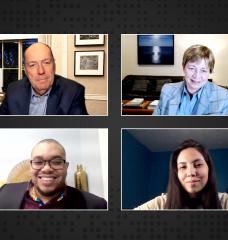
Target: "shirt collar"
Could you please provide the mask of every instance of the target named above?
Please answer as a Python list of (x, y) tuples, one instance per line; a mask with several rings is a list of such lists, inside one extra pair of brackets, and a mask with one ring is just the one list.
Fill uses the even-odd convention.
[[(194, 96), (198, 99), (200, 98), (202, 92), (205, 85), (201, 87), (202, 88), (195, 93), (191, 95)], [(186, 95), (190, 96), (190, 94), (187, 89), (186, 84), (185, 82), (182, 94), (182, 98), (185, 94)]]
[[(39, 205), (43, 206), (48, 203), (45, 203), (39, 198), (34, 190), (34, 184), (30, 181), (27, 188), (28, 195), (30, 196), (32, 200), (38, 203), (39, 203)], [(62, 199), (66, 197), (66, 187), (61, 191), (60, 191), (58, 195), (54, 198), (49, 201), (50, 203), (50, 201), (54, 201), (58, 202), (62, 200)]]
[(31, 95), (32, 97), (36, 97), (49, 96), (50, 92), (52, 88), (52, 87), (44, 94), (41, 96), (37, 94), (34, 90), (32, 86), (31, 87)]

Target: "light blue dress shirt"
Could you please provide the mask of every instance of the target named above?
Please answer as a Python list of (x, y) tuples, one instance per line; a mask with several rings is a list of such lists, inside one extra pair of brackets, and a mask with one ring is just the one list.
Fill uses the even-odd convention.
[(194, 93), (196, 94), (190, 95), (186, 88), (186, 86), (184, 86), (179, 107), (177, 111), (177, 115), (196, 115), (198, 105), (200, 101), (200, 97), (202, 92), (203, 86), (198, 92)]
[(51, 90), (51, 88), (43, 95), (41, 96), (35, 93), (35, 92), (31, 86), (31, 96), (29, 108), (29, 115), (46, 115), (47, 104), (47, 100), (49, 96), (49, 94)]

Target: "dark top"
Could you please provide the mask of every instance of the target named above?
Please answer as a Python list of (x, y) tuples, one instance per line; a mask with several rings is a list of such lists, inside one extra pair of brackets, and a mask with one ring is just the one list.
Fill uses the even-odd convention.
[[(47, 102), (47, 108), (46, 115), (88, 115), (86, 108), (84, 94), (85, 90), (84, 86), (72, 80), (67, 79), (62, 77), (56, 74), (54, 80)], [(8, 87), (6, 92), (6, 96), (0, 108), (0, 115), (29, 115), (29, 108), (31, 97), (31, 85), (27, 77), (22, 78), (24, 79), (11, 83)]]
[[(67, 209), (107, 209), (107, 202), (102, 198), (90, 193), (82, 191), (72, 187), (68, 186), (66, 186), (66, 196), (67, 196), (64, 200), (64, 207), (60, 207), (62, 208)], [(20, 209), (22, 205), (28, 186), (28, 182), (25, 182), (21, 183), (15, 183), (7, 184), (3, 185), (0, 189), (0, 209)]]
[(21, 207), (19, 208), (24, 209), (64, 209), (67, 202), (67, 195), (62, 193), (45, 203), (40, 199), (38, 198), (34, 199), (30, 196), (29, 191), (30, 190), (27, 190), (22, 201)]

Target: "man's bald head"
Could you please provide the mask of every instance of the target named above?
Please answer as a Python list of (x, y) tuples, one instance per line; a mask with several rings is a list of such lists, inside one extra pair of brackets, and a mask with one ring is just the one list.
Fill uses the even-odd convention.
[(44, 139), (40, 141), (33, 147), (31, 154), (32, 159), (34, 154), (34, 153), (37, 149), (39, 145), (45, 144), (49, 144), (54, 145), (58, 148), (60, 153), (65, 160), (66, 158), (66, 153), (64, 148), (57, 140), (53, 139)]
[(30, 54), (30, 52), (38, 51), (42, 51), (43, 49), (47, 49), (45, 50), (49, 51), (49, 53), (52, 59), (54, 60), (54, 58), (51, 47), (48, 45), (44, 43), (38, 42), (36, 43), (35, 43), (29, 46), (25, 51), (23, 57), (23, 63), (26, 63), (26, 56)]
[(41, 96), (43, 95), (50, 90), (53, 84), (55, 75), (55, 63), (53, 55), (51, 48), (47, 45), (43, 43), (33, 43), (30, 47), (29, 46), (26, 50), (24, 54), (24, 64), (25, 72), (30, 82), (33, 89), (36, 93), (37, 94)]

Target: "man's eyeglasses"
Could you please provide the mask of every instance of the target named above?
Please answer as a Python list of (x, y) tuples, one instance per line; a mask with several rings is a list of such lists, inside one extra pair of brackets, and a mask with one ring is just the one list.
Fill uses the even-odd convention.
[(31, 166), (34, 170), (38, 170), (42, 169), (45, 165), (47, 163), (49, 164), (50, 168), (54, 169), (55, 170), (59, 170), (64, 169), (64, 168), (66, 161), (66, 160), (61, 158), (57, 158), (55, 159), (48, 160), (44, 160), (38, 159), (30, 160)]

